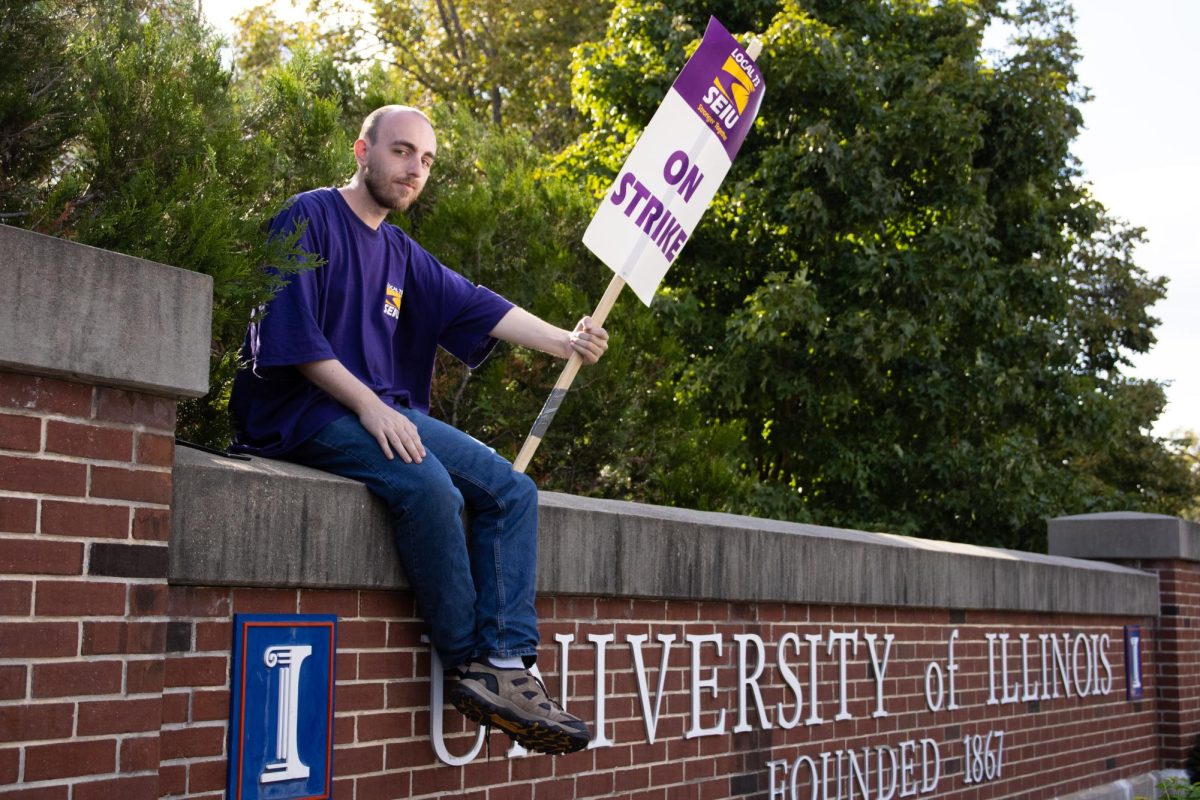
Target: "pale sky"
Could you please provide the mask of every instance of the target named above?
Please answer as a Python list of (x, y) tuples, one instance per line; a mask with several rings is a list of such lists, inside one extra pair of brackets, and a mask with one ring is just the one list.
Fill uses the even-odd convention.
[[(1200, 205), (1195, 191), (1200, 185), (1200, 157), (1195, 144), (1200, 126), (1200, 87), (1190, 49), (1200, 31), (1200, 3), (1195, 0), (1076, 0), (1076, 33), (1083, 58), (1078, 70), (1081, 82), (1091, 89), (1094, 99), (1083, 107), (1086, 128), (1074, 146), (1097, 198), (1117, 217), (1147, 229), (1147, 242), (1135, 253), (1136, 263), (1152, 275), (1169, 277), (1168, 296), (1151, 310), (1162, 322), (1157, 331), (1158, 343), (1150, 353), (1136, 360), (1132, 375), (1168, 382), (1168, 406), (1153, 431), (1160, 436), (1182, 429), (1200, 430), (1200, 274), (1189, 231)], [(200, 0), (205, 14), (215, 27), (230, 36), (233, 16), (258, 3), (254, 0)], [(301, 18), (306, 0), (274, 0), (281, 17)]]
[(1091, 88), (1094, 99), (1083, 107), (1086, 129), (1074, 145), (1098, 199), (1120, 218), (1147, 229), (1148, 242), (1136, 252), (1136, 262), (1152, 275), (1169, 277), (1168, 296), (1151, 310), (1162, 322), (1157, 331), (1158, 345), (1135, 362), (1135, 376), (1173, 382), (1167, 390), (1169, 405), (1153, 431), (1162, 436), (1179, 429), (1200, 430), (1200, 270), (1190, 236), (1200, 205), (1196, 192), (1200, 184), (1200, 154), (1196, 148), (1200, 122), (1200, 85), (1191, 51), (1200, 28), (1200, 3), (1190, 0), (1076, 0), (1076, 34), (1083, 59), (1078, 71), (1082, 83)]

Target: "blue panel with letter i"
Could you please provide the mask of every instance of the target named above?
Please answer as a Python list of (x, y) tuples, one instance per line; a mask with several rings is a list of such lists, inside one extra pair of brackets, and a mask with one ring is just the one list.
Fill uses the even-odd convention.
[(1124, 628), (1125, 638), (1125, 654), (1127, 699), (1134, 700), (1142, 698), (1143, 694), (1141, 648), (1141, 636), (1140, 625), (1131, 625)]
[(336, 616), (324, 615), (290, 615), (236, 614), (234, 620), (228, 786), (227, 797), (237, 800), (322, 800), (331, 796), (336, 637)]

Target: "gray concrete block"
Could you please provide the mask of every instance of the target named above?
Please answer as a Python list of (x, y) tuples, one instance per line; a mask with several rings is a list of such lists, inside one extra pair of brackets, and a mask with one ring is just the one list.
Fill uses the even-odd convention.
[(1121, 560), (1154, 559), (1173, 559), (1200, 561), (1200, 523), (1171, 516), (1131, 512), (1110, 512), (1060, 517), (1049, 521), (1049, 551), (1053, 554), (1079, 558)]
[(212, 279), (208, 276), (0, 224), (0, 279), (4, 300), (0, 321), (0, 367), (22, 372), (92, 382), (177, 397), (199, 396), (207, 393), (212, 304)]
[[(1150, 574), (1116, 565), (897, 536), (544, 492), (540, 495), (539, 590), (544, 593), (741, 602), (774, 602), (1154, 616), (1158, 611), (1158, 580)], [(175, 466), (171, 582), (216, 585), (402, 588), (405, 584), (392, 549), (390, 527), (383, 504), (357, 483), (293, 465), (267, 460), (237, 461), (179, 447)]]
[(540, 581), (542, 591), (661, 598), (690, 598), (830, 604), (1154, 615), (1158, 609), (1157, 580), (1146, 573), (1116, 566), (947, 542), (589, 498), (543, 492), (541, 500)]
[(1119, 780), (1104, 785), (1073, 793), (1059, 796), (1058, 800), (1150, 800), (1164, 796), (1157, 788), (1163, 782), (1172, 779), (1186, 779), (1186, 773), (1179, 770), (1160, 770), (1143, 774), (1130, 779)]
[(170, 545), (170, 582), (183, 584), (333, 588), (406, 588), (393, 547), (387, 510), (362, 484), (298, 465), (264, 459), (236, 460), (186, 447), (177, 447), (173, 487), (173, 533)]

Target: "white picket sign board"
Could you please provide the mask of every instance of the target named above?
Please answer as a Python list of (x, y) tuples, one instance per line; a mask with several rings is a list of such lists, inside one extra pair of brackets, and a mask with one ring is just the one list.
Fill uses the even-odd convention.
[(630, 154), (585, 232), (583, 243), (630, 286), (644, 304), (649, 305), (671, 264), (675, 261), (725, 177), (758, 112), (764, 90), (763, 78), (754, 60), (714, 17), (697, 51), (687, 62)]

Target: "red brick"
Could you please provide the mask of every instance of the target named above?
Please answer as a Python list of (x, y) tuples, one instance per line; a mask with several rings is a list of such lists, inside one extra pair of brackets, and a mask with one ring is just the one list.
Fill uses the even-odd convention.
[(80, 463), (71, 463), (57, 460), (22, 457), (0, 456), (0, 489), (21, 492), (66, 496), (83, 496), (86, 490), (87, 466)]
[(12, 581), (0, 580), (0, 615), (9, 616), (28, 616), (31, 611), (33, 583), (29, 581)]
[(46, 451), (85, 458), (131, 462), (133, 455), (133, 431), (125, 429), (109, 428), (93, 425), (54, 420), (49, 420), (47, 424), (46, 441)]
[(144, 658), (128, 661), (125, 668), (125, 694), (157, 694), (162, 692), (163, 658)]
[(51, 703), (47, 704), (25, 704), (0, 707), (0, 742), (21, 742), (37, 740), (71, 738), (74, 718), (74, 705), (70, 703)]
[(79, 626), (77, 622), (15, 622), (13, 623), (0, 623), (0, 652), (7, 658), (48, 658), (74, 656), (78, 654)]
[(142, 432), (138, 435), (137, 444), (137, 462), (149, 465), (168, 467), (174, 467), (174, 436), (169, 436)]
[(145, 583), (143, 584), (131, 584), (129, 594), (130, 616), (166, 616), (168, 612), (170, 588), (166, 583)]
[(73, 800), (112, 800), (116, 798), (123, 800), (159, 800), (159, 783), (157, 774), (106, 779), (75, 784), (72, 796)]
[(130, 530), (130, 506), (112, 505), (89, 502), (76, 502), (44, 500), (42, 506), (41, 532), (45, 534), (85, 537), (127, 538)]
[(386, 641), (387, 622), (381, 620), (339, 620), (337, 635), (339, 650), (377, 648), (383, 647)]
[(7, 700), (24, 699), (26, 695), (27, 679), (27, 669), (25, 665), (0, 665), (0, 700)]
[(138, 424), (142, 424), (152, 428), (173, 432), (176, 424), (176, 401), (165, 398), (138, 392), (99, 387), (96, 393), (96, 418), (109, 421)]
[(413, 677), (412, 658), (410, 653), (399, 651), (386, 650), (375, 652), (364, 652), (359, 654), (358, 669), (358, 678), (363, 679), (396, 679)]
[(233, 611), (240, 613), (297, 613), (297, 594), (296, 590), (272, 589), (244, 589), (240, 588), (234, 590), (233, 601)]
[(187, 767), (183, 764), (160, 764), (159, 773), (160, 795), (166, 797), (181, 796), (186, 793), (186, 777)]
[(82, 741), (43, 745), (31, 745), (26, 748), (24, 779), (29, 782), (78, 776), (110, 773), (114, 771), (116, 760), (116, 742), (111, 740)]
[(82, 543), (37, 540), (11, 537), (0, 537), (0, 573), (19, 574), (79, 575), (82, 571), (83, 563), (83, 547)]
[(62, 697), (107, 694), (114, 694), (121, 691), (123, 663), (118, 661), (74, 662), (38, 664), (33, 665), (33, 697)]
[(83, 639), (82, 654), (87, 655), (134, 654), (162, 654), (165, 646), (166, 622), (86, 621), (83, 625)]
[(231, 698), (229, 690), (221, 689), (210, 691), (194, 691), (192, 698), (192, 721), (220, 721), (229, 719)]
[(225, 725), (211, 725), (209, 726), (192, 726), (184, 728), (164, 730), (161, 733), (161, 759), (166, 760), (212, 756), (219, 756), (223, 754), (226, 737)]
[(381, 713), (364, 713), (357, 716), (357, 734), (359, 742), (376, 741), (411, 736), (411, 714), (407, 712), (385, 712)]
[(4, 749), (0, 747), (0, 787), (6, 785), (15, 783), (19, 777), (21, 753), (21, 748), (13, 748)]
[(227, 785), (228, 767), (226, 759), (220, 759), (192, 764), (189, 769), (188, 791), (192, 794), (200, 792), (223, 790)]
[(162, 725), (182, 724), (189, 721), (189, 712), (190, 692), (167, 692), (162, 695), (162, 717), (161, 721)]
[(169, 615), (175, 618), (196, 617), (229, 617), (231, 613), (230, 590), (199, 587), (171, 586), (169, 596)]
[(124, 773), (131, 773), (156, 769), (159, 764), (159, 737), (157, 733), (149, 737), (124, 738), (120, 745), (120, 771)]
[(371, 744), (345, 747), (335, 749), (334, 758), (338, 773), (344, 775), (350, 775), (377, 772), (384, 768), (384, 748), (381, 744)]
[[(401, 773), (390, 773), (368, 776), (360, 778), (355, 782), (356, 789), (355, 798), (371, 798), (371, 800), (395, 800), (411, 797), (410, 782), (413, 776), (408, 772)], [(419, 793), (425, 794), (425, 789), (422, 784), (418, 789)], [(456, 792), (448, 796), (456, 797), (460, 793)]]
[(161, 504), (167, 505), (171, 502), (172, 488), (170, 472), (159, 472), (147, 470), (100, 466), (92, 466), (90, 496)]
[(169, 509), (137, 508), (134, 513), (132, 536), (136, 539), (167, 542), (171, 532), (171, 514)]
[(6, 497), (0, 497), (0, 532), (23, 533), (32, 533), (36, 531), (37, 519), (37, 501), (33, 499)]
[(391, 619), (409, 617), (413, 616), (413, 610), (411, 597), (405, 593), (373, 591), (361, 591), (359, 595), (360, 603), (360, 616)]
[(0, 800), (66, 800), (69, 796), (69, 788), (65, 786), (55, 786), (30, 789), (19, 789), (6, 790), (0, 787)]
[(37, 417), (0, 414), (0, 449), (36, 452), (41, 449), (41, 432), (42, 420)]
[(166, 658), (164, 685), (170, 687), (213, 686), (225, 686), (227, 682), (229, 658), (222, 656), (191, 656)]
[(342, 712), (362, 710), (381, 710), (384, 706), (384, 693), (383, 684), (378, 682), (371, 683), (347, 684), (337, 686), (337, 694), (336, 705), (338, 712)]
[(79, 702), (78, 736), (92, 736), (108, 734), (150, 731), (156, 731), (160, 728), (162, 713), (162, 702), (157, 698)]
[(91, 414), (93, 386), (8, 372), (0, 372), (0, 407), (20, 408), (88, 418)]
[(85, 580), (70, 581), (40, 580), (37, 584), (36, 613), (40, 616), (123, 616), (126, 609), (126, 584), (122, 583)]
[(358, 597), (356, 591), (335, 591), (301, 590), (299, 600), (299, 613), (311, 614), (315, 613), (336, 615), (340, 617), (358, 617)]
[(232, 621), (222, 621), (218, 622), (197, 622), (195, 628), (195, 650), (199, 652), (214, 651), (227, 651), (231, 649), (233, 625)]

